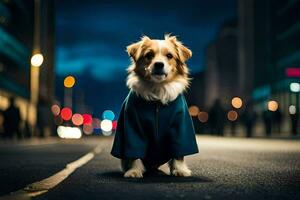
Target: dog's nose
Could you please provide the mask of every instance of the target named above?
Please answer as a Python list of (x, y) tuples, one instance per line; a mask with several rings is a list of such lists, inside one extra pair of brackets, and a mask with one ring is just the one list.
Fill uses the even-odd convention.
[(156, 62), (154, 65), (155, 70), (160, 71), (163, 69), (164, 65), (164, 63), (162, 62)]

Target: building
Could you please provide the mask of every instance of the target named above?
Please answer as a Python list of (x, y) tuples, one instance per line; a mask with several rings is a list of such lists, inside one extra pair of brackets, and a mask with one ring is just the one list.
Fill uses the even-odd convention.
[(238, 95), (237, 78), (238, 74), (237, 69), (238, 69), (237, 62), (237, 25), (235, 20), (231, 20), (224, 23), (221, 27), (217, 39), (211, 43), (207, 48), (206, 53), (205, 83), (205, 107), (209, 107), (213, 104), (216, 99), (220, 99), (221, 101), (226, 107), (230, 105), (230, 102), (233, 97)]
[[(54, 1), (48, 1), (30, 0), (26, 1), (8, 0), (0, 1), (0, 110), (3, 111), (10, 105), (9, 98), (14, 97), (16, 101), (16, 106), (20, 108), (21, 116), (23, 122), (27, 122), (34, 127), (37, 120), (37, 101), (33, 105), (31, 100), (34, 95), (39, 99), (44, 99), (48, 105), (53, 102), (54, 88), (54, 65), (53, 61), (54, 51)], [(36, 80), (35, 87), (39, 88), (39, 92), (32, 90), (32, 68), (30, 62), (30, 58), (37, 49), (44, 55), (44, 62), (39, 68), (38, 78)]]
[(261, 113), (267, 109), (267, 102), (271, 100), (278, 102), (280, 111), (283, 115), (282, 132), (290, 132), (289, 113), (289, 106), (299, 107), (299, 94), (290, 92), (290, 84), (294, 82), (300, 83), (300, 77), (289, 77), (286, 73), (289, 68), (297, 68), (300, 72), (300, 54), (299, 50), (300, 44), (298, 37), (300, 33), (300, 0), (291, 0), (287, 1), (279, 0), (238, 0), (238, 16), (239, 32), (238, 43), (239, 81), (239, 90), (244, 100), (253, 99), (255, 102), (257, 112)]

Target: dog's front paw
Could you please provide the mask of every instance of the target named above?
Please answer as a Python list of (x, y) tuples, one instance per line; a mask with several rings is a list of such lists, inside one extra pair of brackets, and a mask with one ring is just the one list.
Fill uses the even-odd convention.
[(187, 169), (175, 169), (173, 170), (172, 171), (172, 175), (182, 177), (187, 177), (191, 176), (192, 173), (191, 170)]
[(129, 170), (125, 172), (124, 177), (127, 178), (142, 178), (143, 176), (143, 171), (139, 169), (129, 169)]

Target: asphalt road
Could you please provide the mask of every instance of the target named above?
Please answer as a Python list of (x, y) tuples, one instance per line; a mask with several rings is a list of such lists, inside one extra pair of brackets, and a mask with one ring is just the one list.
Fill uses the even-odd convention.
[(172, 177), (161, 174), (146, 174), (143, 179), (124, 179), (120, 170), (119, 161), (109, 154), (112, 142), (112, 138), (103, 137), (77, 140), (55, 140), (18, 143), (0, 143), (0, 196), (4, 199), (21, 199), (16, 197), (14, 191), (21, 191), (29, 184), (40, 181), (64, 169), (67, 164), (78, 159), (90, 152), (98, 145), (102, 151), (94, 154), (88, 162), (79, 164), (76, 170), (68, 171), (72, 173), (54, 187), (39, 195), (34, 195), (33, 199), (52, 199), (56, 200), (63, 199), (144, 199), (226, 199), (300, 199), (300, 140), (258, 139), (219, 138), (214, 137), (203, 136), (197, 137), (200, 153), (186, 158), (194, 176), (187, 178)]

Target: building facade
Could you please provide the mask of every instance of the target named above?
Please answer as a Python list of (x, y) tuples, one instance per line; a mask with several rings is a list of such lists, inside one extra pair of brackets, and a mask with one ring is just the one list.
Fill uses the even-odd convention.
[[(23, 1), (5, 0), (0, 2), (0, 111), (6, 110), (10, 103), (9, 99), (13, 97), (16, 105), (20, 110), (23, 126), (27, 121), (32, 127), (36, 126), (38, 105), (37, 103), (32, 106), (30, 102), (32, 94), (31, 81), (31, 67), (30, 60), (36, 48), (36, 42), (38, 42), (40, 51), (44, 57), (44, 61), (38, 70), (40, 71), (37, 85), (39, 86), (38, 99), (44, 99), (48, 105), (53, 102), (54, 90), (54, 45), (54, 1), (43, 1), (35, 0)], [(35, 26), (39, 20), (38, 27)], [(38, 4), (38, 9), (35, 8)]]
[(250, 99), (254, 100), (256, 111), (261, 113), (267, 110), (267, 103), (272, 100), (277, 102), (279, 106), (278, 108), (283, 118), (281, 132), (290, 132), (290, 115), (289, 110), (290, 106), (299, 107), (299, 93), (294, 93), (290, 91), (290, 83), (300, 83), (300, 77), (289, 77), (286, 72), (290, 68), (295, 68), (300, 70), (300, 54), (299, 50), (300, 44), (298, 37), (300, 33), (300, 0), (294, 0), (285, 1), (281, 0), (238, 0), (238, 7), (239, 35), (238, 55), (239, 67), (239, 83), (241, 96), (246, 100)]
[(211, 107), (216, 99), (220, 99), (222, 103), (226, 106), (230, 106), (231, 98), (238, 95), (237, 78), (238, 74), (237, 73), (238, 66), (237, 65), (237, 25), (235, 20), (231, 20), (223, 24), (218, 35), (218, 38), (209, 45), (206, 51), (205, 83), (205, 107)]

